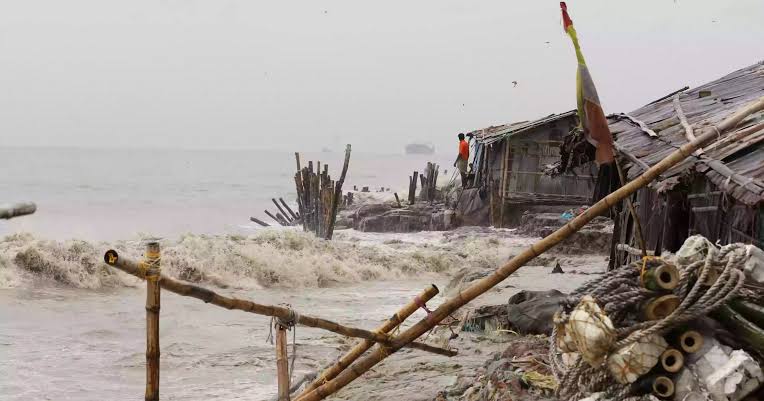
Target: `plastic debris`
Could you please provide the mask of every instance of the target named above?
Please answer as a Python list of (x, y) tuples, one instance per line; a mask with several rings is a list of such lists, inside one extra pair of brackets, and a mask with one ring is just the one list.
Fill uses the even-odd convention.
[(705, 260), (708, 253), (716, 250), (715, 246), (706, 238), (700, 235), (694, 235), (687, 238), (678, 252), (677, 250), (676, 256), (677, 262), (683, 265), (688, 265), (692, 263)]
[(647, 373), (659, 362), (661, 354), (667, 349), (668, 345), (663, 337), (655, 335), (646, 336), (635, 342), (617, 350), (610, 355), (607, 360), (607, 366), (613, 378), (621, 384), (633, 383), (641, 376)]
[(717, 370), (706, 378), (707, 385), (709, 390), (712, 394), (722, 396), (721, 400), (727, 400), (734, 401), (739, 400), (746, 396), (758, 388), (764, 380), (764, 375), (759, 365), (749, 354), (742, 350), (735, 350), (730, 354), (729, 358), (725, 364), (719, 366)]
[(746, 253), (747, 259), (744, 265), (744, 272), (748, 278), (760, 284), (764, 284), (764, 252), (759, 248), (752, 245), (746, 245)]
[(592, 366), (598, 366), (602, 364), (605, 358), (607, 352), (615, 339), (615, 330), (612, 321), (599, 306), (592, 297), (587, 295), (583, 297), (581, 301), (571, 313), (568, 322), (565, 326), (565, 333), (570, 335), (573, 343), (583, 359)]
[(691, 401), (695, 400), (734, 401), (741, 400), (754, 391), (764, 382), (764, 375), (760, 366), (749, 354), (742, 350), (735, 350), (720, 343), (712, 337), (704, 337), (704, 347), (697, 353), (688, 356), (690, 361), (680, 373), (676, 381), (676, 399)]

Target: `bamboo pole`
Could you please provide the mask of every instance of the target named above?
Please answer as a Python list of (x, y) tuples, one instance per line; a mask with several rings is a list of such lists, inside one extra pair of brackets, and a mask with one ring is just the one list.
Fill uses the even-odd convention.
[(35, 213), (36, 209), (36, 205), (31, 202), (26, 202), (22, 203), (0, 205), (0, 219), (9, 219), (25, 215), (29, 215)]
[(287, 354), (287, 328), (278, 323), (275, 323), (276, 335), (276, 342), (275, 346), (276, 350), (277, 377), (278, 385), (278, 401), (290, 401), (290, 378)]
[(300, 156), (299, 152), (295, 152), (295, 158), (296, 162), (297, 172), (300, 172), (301, 170)]
[[(374, 342), (363, 340), (344, 355), (334, 364), (325, 370), (310, 384), (305, 388), (298, 398), (309, 393), (324, 383), (334, 378), (349, 366), (364, 353), (374, 345)], [(405, 305), (374, 331), (382, 333), (388, 333), (404, 321), (428, 301), (438, 294), (439, 290), (435, 285), (431, 285), (426, 288), (410, 302)]]
[(296, 401), (318, 401), (334, 393), (354, 380), (406, 344), (418, 338), (458, 309), (501, 282), (532, 259), (548, 250), (579, 230), (592, 219), (602, 214), (615, 204), (651, 182), (662, 173), (691, 155), (695, 150), (716, 138), (722, 133), (734, 127), (750, 114), (764, 110), (764, 96), (758, 100), (734, 113), (716, 126), (705, 127), (704, 132), (694, 141), (687, 143), (647, 170), (640, 176), (599, 201), (591, 207), (559, 229), (531, 246), (499, 268), (493, 273), (477, 281), (438, 307), (425, 318), (395, 337), (391, 346), (377, 346), (373, 352), (358, 361), (335, 378), (305, 396), (301, 397)]
[(160, 252), (159, 243), (155, 241), (146, 243), (145, 258), (143, 265), (147, 284), (146, 311), (147, 346), (146, 351), (146, 382), (145, 401), (159, 401), (159, 359), (160, 355), (159, 340), (160, 285), (159, 282), (161, 276), (160, 263)]
[(330, 239), (332, 238), (338, 211), (338, 200), (341, 198), (342, 190), (348, 169), (351, 151), (351, 146), (349, 143), (346, 148), (345, 157), (343, 166), (339, 180), (335, 184), (334, 195), (334, 199), (331, 211), (331, 219), (328, 226), (327, 230), (326, 239)]
[(280, 225), (284, 226), (285, 224), (278, 218), (272, 214), (267, 210), (263, 210), (265, 211), (263, 212), (275, 221)]
[[(192, 297), (217, 306), (231, 310), (239, 310), (260, 315), (276, 317), (287, 320), (294, 320), (298, 324), (330, 331), (344, 336), (364, 339), (389, 344), (393, 338), (385, 334), (347, 326), (325, 319), (299, 313), (291, 309), (277, 306), (258, 304), (250, 301), (224, 296), (205, 288), (180, 281), (162, 274), (159, 283), (161, 288), (180, 295)], [(115, 250), (109, 250), (104, 255), (105, 263), (122, 271), (142, 279), (146, 279), (146, 271), (143, 264), (119, 256)], [(457, 352), (421, 343), (413, 343), (408, 347), (445, 356), (454, 356)]]
[(280, 213), (284, 218), (291, 226), (292, 221), (294, 220), (290, 216), (281, 206), (276, 200), (275, 198), (272, 198), (272, 203), (276, 206)]
[(297, 220), (299, 218), (297, 215), (288, 205), (283, 199), (284, 198), (279, 198), (279, 200), (284, 207), (289, 213), (293, 219), (293, 220)]
[[(634, 221), (635, 225), (635, 229), (637, 236), (638, 241), (640, 245), (641, 251), (641, 255), (643, 258), (647, 256), (647, 251), (646, 244), (643, 237), (642, 229), (640, 221), (632, 202), (630, 197), (625, 198), (627, 207)], [(618, 158), (614, 158), (614, 163), (618, 173), (621, 185), (625, 185), (626, 181), (625, 176), (618, 160)]]
[(254, 217), (250, 217), (250, 219), (251, 221), (256, 223), (264, 227), (269, 227), (270, 225)]

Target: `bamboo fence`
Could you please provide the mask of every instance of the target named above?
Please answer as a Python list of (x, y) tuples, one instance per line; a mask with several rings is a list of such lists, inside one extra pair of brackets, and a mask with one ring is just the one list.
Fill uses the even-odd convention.
[[(358, 338), (387, 344), (391, 344), (391, 337), (385, 334), (343, 325), (329, 320), (304, 314), (298, 313), (289, 308), (271, 305), (259, 304), (246, 300), (223, 296), (205, 288), (177, 280), (160, 273), (159, 286), (164, 289), (180, 295), (196, 298), (208, 303), (230, 310), (234, 309), (261, 315), (274, 317), (286, 320), (293, 320), (298, 324), (330, 331), (344, 336)], [(146, 279), (146, 262), (136, 262), (120, 256), (115, 250), (108, 250), (104, 256), (105, 262), (109, 265), (139, 278)], [(421, 343), (411, 343), (408, 347), (445, 356), (454, 356), (457, 352)]]
[[(304, 389), (300, 396), (307, 394), (317, 388), (323, 383), (332, 379), (353, 363), (359, 357), (373, 346), (374, 342), (368, 340), (364, 340), (355, 346), (343, 356), (334, 364), (325, 370), (311, 383)], [(397, 327), (406, 319), (417, 310), (424, 307), (425, 303), (440, 292), (435, 285), (431, 285), (413, 300), (400, 309), (400, 310), (375, 330), (380, 333), (388, 333)]]
[(753, 113), (764, 110), (764, 96), (758, 100), (737, 111), (716, 126), (707, 126), (702, 128), (702, 133), (694, 140), (680, 147), (632, 181), (606, 196), (584, 212), (553, 233), (534, 244), (489, 275), (469, 286), (431, 312), (427, 317), (396, 336), (391, 346), (377, 346), (373, 352), (357, 361), (334, 379), (327, 382), (311, 392), (296, 399), (296, 401), (318, 401), (334, 393), (354, 380), (391, 354), (397, 352), (400, 348), (421, 336), (455, 311), (501, 282), (532, 259), (540, 255), (579, 230), (592, 219), (606, 212), (625, 198), (651, 182), (662, 173), (690, 156), (697, 150), (716, 139), (721, 139), (722, 134), (738, 125), (744, 118)]

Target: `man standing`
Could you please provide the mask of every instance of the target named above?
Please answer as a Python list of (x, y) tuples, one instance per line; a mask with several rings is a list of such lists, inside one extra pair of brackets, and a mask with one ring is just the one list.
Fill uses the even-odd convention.
[(463, 189), (467, 184), (467, 178), (469, 151), (469, 145), (465, 138), (463, 133), (458, 133), (459, 145), (459, 149), (457, 158), (454, 164), (454, 167), (457, 167), (460, 173), (462, 185)]

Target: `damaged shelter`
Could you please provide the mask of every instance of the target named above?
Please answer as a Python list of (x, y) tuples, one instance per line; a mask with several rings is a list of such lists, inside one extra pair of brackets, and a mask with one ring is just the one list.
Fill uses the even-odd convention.
[[(648, 187), (640, 189), (631, 199), (637, 219), (637, 225), (625, 202), (615, 209), (615, 229), (611, 246), (611, 267), (622, 265), (640, 256), (642, 245), (637, 231), (639, 226), (647, 254), (660, 255), (662, 251), (676, 252), (689, 236), (699, 234), (718, 244), (745, 243), (764, 248), (764, 145), (764, 113), (758, 112), (746, 118), (736, 129), (663, 174)], [(717, 124), (736, 110), (764, 95), (764, 63), (758, 63), (696, 88), (672, 94), (627, 114), (616, 114), (608, 117), (610, 129), (614, 137), (617, 160), (627, 181), (631, 181), (679, 147), (694, 138), (694, 132), (703, 127)], [(577, 165), (576, 161), (587, 161), (586, 153), (591, 154), (591, 147), (571, 146), (565, 152), (575, 156), (566, 161), (563, 157), (563, 171)], [(616, 188), (619, 180), (616, 169), (611, 169), (610, 176), (598, 181), (596, 200)]]
[(549, 175), (547, 170), (560, 158), (560, 148), (568, 133), (578, 125), (576, 110), (555, 114), (536, 120), (489, 127), (467, 133), (472, 140), (473, 156), (469, 186), (461, 196), (458, 206), (464, 225), (491, 225), (497, 227), (506, 227), (518, 224), (523, 213), (527, 211), (560, 211), (589, 204), (595, 184), (597, 167), (594, 163), (580, 163), (563, 174)]

